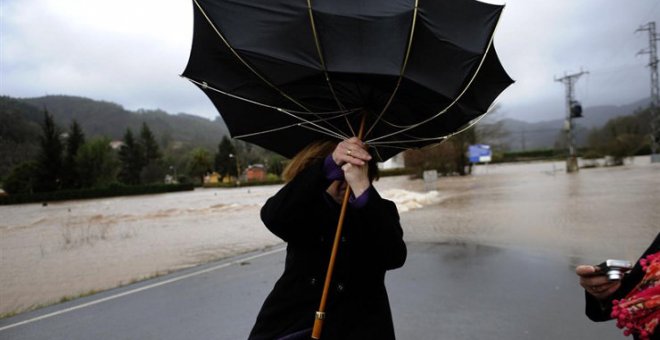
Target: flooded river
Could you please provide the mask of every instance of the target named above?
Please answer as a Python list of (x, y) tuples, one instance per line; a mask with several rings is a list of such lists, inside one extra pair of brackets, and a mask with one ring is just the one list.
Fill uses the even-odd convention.
[[(192, 192), (67, 202), (0, 207), (0, 314), (21, 311), (57, 301), (61, 298), (114, 287), (148, 277), (249, 251), (270, 247), (281, 242), (262, 226), (257, 213), (264, 201), (278, 190), (279, 185), (253, 188), (225, 189), (199, 189)], [(432, 183), (400, 177), (385, 178), (375, 184), (382, 195), (398, 202), (406, 241), (460, 244), (477, 244), (508, 248), (522, 248), (534, 252), (565, 256), (573, 263), (591, 263), (607, 258), (636, 259), (660, 229), (660, 164), (650, 164), (647, 156), (621, 167), (585, 169), (576, 174), (565, 174), (563, 162), (477, 166), (473, 176), (444, 178)]]
[(403, 222), (412, 231), (407, 239), (411, 241), (466, 242), (503, 247), (524, 248), (535, 252), (559, 254), (572, 257), (576, 261), (594, 262), (605, 257), (636, 259), (660, 230), (660, 164), (650, 164), (648, 157), (639, 158), (623, 167), (584, 169), (575, 174), (566, 174), (563, 162), (493, 165), (478, 168), (474, 176), (437, 181), (437, 188), (446, 198), (437, 204), (404, 216)]

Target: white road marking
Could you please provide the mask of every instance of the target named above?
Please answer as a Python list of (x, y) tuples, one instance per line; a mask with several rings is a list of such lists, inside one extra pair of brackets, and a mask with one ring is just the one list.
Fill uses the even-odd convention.
[(280, 248), (276, 249), (228, 262), (205, 269), (177, 277), (138, 288), (110, 296), (58, 311), (47, 314), (37, 317), (12, 324), (0, 327), (0, 332), (8, 329), (27, 324), (41, 320), (84, 308), (132, 294), (178, 281), (227, 267), (247, 261), (279, 252), (285, 250), (285, 246)]

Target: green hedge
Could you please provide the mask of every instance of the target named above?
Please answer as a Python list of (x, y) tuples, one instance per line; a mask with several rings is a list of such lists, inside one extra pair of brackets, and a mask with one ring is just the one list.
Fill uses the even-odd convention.
[(501, 157), (494, 157), (493, 161), (494, 163), (501, 162), (505, 162), (528, 161), (533, 160), (554, 159), (558, 159), (565, 158), (567, 152), (566, 150), (544, 149), (538, 150), (532, 150), (513, 152), (506, 152), (501, 154)]
[(71, 200), (87, 199), (109, 197), (138, 195), (185, 191), (189, 191), (194, 189), (194, 184), (159, 184), (157, 185), (146, 185), (134, 186), (114, 185), (103, 188), (99, 188), (75, 190), (69, 190), (50, 192), (28, 194), (28, 193), (13, 194), (5, 196), (0, 196), (0, 205), (4, 205), (43, 202)]

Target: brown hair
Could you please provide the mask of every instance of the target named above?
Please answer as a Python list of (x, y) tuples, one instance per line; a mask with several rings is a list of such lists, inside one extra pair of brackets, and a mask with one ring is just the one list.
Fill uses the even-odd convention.
[[(282, 177), (285, 182), (289, 182), (298, 174), (312, 164), (318, 161), (323, 161), (327, 155), (331, 155), (338, 143), (335, 141), (326, 140), (312, 143), (296, 154), (286, 166), (282, 173)], [(369, 164), (368, 175), (371, 182), (379, 178), (378, 167), (376, 163), (375, 157), (373, 157)]]
[(326, 140), (327, 141), (320, 141), (312, 143), (296, 154), (286, 166), (282, 173), (282, 178), (287, 182), (291, 181), (296, 175), (312, 164), (317, 161), (323, 160), (326, 156), (331, 154), (336, 146), (338, 142)]

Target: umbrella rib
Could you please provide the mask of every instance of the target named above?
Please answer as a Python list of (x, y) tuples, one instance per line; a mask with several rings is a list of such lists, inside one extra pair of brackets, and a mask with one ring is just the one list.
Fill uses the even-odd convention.
[(298, 125), (301, 127), (319, 133), (342, 140), (348, 139), (349, 137), (341, 135), (336, 134), (332, 134), (327, 131), (323, 130), (319, 130), (318, 125), (315, 125), (315, 124), (311, 126), (303, 123)]
[[(474, 119), (467, 124), (461, 129), (457, 131), (443, 136), (435, 137), (415, 137), (414, 139), (406, 140), (402, 140), (375, 142), (370, 142), (370, 145), (387, 146), (393, 144), (400, 144), (418, 142), (423, 142), (436, 140), (443, 141), (463, 132), (467, 130), (475, 125), (484, 118), (491, 110), (496, 104), (492, 104), (487, 111), (487, 112)], [(408, 137), (414, 137), (413, 135)]]
[[(345, 110), (345, 108), (337, 96), (331, 81), (327, 70), (327, 66), (324, 59), (321, 46), (316, 28), (311, 2), (311, 0), (307, 0), (307, 4), (310, 21), (311, 28), (317, 52), (323, 71), (325, 79), (328, 85), (330, 91), (337, 105), (340, 110)], [(344, 118), (352, 134), (355, 135), (355, 132), (347, 117)]]
[[(400, 126), (387, 122), (391, 126), (402, 129), (385, 135), (380, 136), (368, 141), (368, 142), (372, 142), (380, 140), (397, 135), (410, 130), (427, 123), (435, 119), (445, 113), (458, 102), (471, 86), (482, 67), (488, 53), (493, 44), (494, 37), (497, 26), (492, 33), (487, 47), (476, 70), (475, 71), (470, 80), (459, 94), (447, 107), (436, 114), (418, 123), (412, 125), (404, 126)], [(498, 25), (499, 23), (499, 17), (498, 19)]]
[[(338, 132), (316, 124), (313, 122), (303, 118), (286, 110), (282, 108), (269, 105), (245, 98), (220, 90), (208, 85), (206, 82), (200, 82), (184, 76), (182, 76), (190, 81), (195, 84), (202, 87), (204, 89), (208, 89), (236, 99), (245, 101), (252, 104), (272, 109), (281, 112), (301, 121), (304, 123), (310, 124), (316, 126), (318, 129), (326, 131), (324, 134), (332, 136), (340, 136), (337, 138), (344, 139), (350, 138), (342, 134), (340, 129)], [(355, 111), (344, 112), (343, 115), (349, 114)], [(321, 122), (326, 120), (316, 116)], [(358, 108), (353, 110), (359, 110)]]
[(378, 116), (372, 124), (365, 134), (365, 136), (368, 136), (376, 126), (382, 118), (384, 114), (391, 104), (394, 98), (397, 93), (402, 81), (408, 62), (412, 46), (413, 39), (418, 15), (418, 0), (416, 0), (414, 5), (413, 14), (410, 32), (408, 42), (400, 72), (396, 85), (393, 91), (386, 104), (383, 108)]
[[(222, 41), (237, 59), (256, 76), (262, 80), (266, 84), (275, 90), (281, 95), (310, 114), (314, 114), (310, 109), (287, 94), (281, 89), (267, 79), (262, 75), (241, 57), (238, 53), (229, 43), (219, 30), (211, 20), (197, 0), (193, 0), (196, 6), (200, 11), (207, 21), (207, 22), (213, 29)], [(342, 130), (331, 124), (330, 123), (330, 127), (337, 130), (335, 133), (342, 135), (341, 131)]]
[[(274, 128), (257, 132), (235, 136), (233, 138), (244, 138), (273, 132), (287, 129), (293, 127), (304, 127), (309, 124), (313, 124), (317, 122), (322, 121), (338, 118), (345, 115), (343, 114), (331, 117), (317, 120), (291, 124), (284, 126)], [(340, 139), (343, 139), (347, 137), (337, 134), (331, 134), (328, 132), (323, 132), (315, 130), (324, 134), (330, 136)]]
[[(193, 0), (196, 6), (205, 18), (207, 22), (213, 29), (219, 37), (236, 58), (247, 68), (256, 76), (262, 80), (266, 84), (275, 90), (281, 95), (301, 108), (310, 113), (314, 113), (304, 105), (287, 94), (281, 89), (267, 79), (262, 75), (241, 57), (238, 53), (229, 43), (208, 16), (202, 7), (197, 0)], [(341, 130), (334, 126), (330, 125), (333, 128), (337, 129), (339, 134), (341, 134)]]

